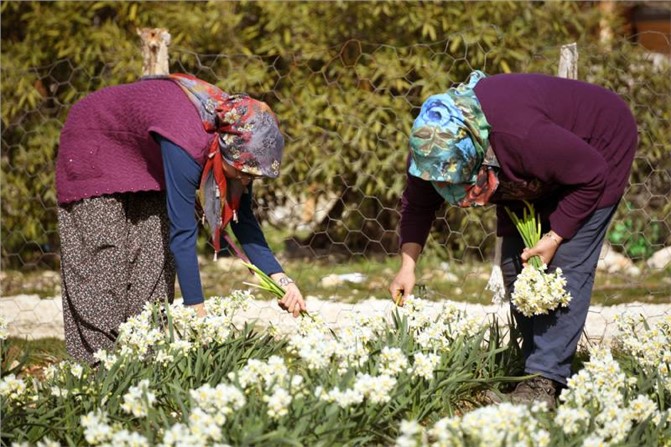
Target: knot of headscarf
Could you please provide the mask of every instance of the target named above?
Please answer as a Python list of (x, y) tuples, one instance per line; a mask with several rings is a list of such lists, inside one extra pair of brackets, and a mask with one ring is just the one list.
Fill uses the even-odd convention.
[(430, 96), (423, 104), (419, 114), (413, 124), (410, 139), (411, 161), (408, 172), (412, 175), (430, 181), (439, 194), (450, 204), (463, 207), (474, 206), (481, 206), (487, 203), (498, 186), (498, 164), (488, 142), (490, 127), (474, 91), (476, 84), (486, 76), (480, 71), (474, 71), (466, 82), (450, 89), (445, 93)]
[(239, 181), (234, 179), (227, 179), (224, 173), (223, 163), (226, 162), (238, 170), (253, 176), (276, 178), (279, 174), (284, 145), (284, 140), (279, 128), (278, 120), (268, 105), (243, 94), (229, 95), (213, 85), (187, 74), (171, 74), (166, 77), (178, 84), (196, 107), (207, 132), (216, 134), (209, 148), (200, 182), (199, 197), (205, 218), (213, 232), (213, 243), (216, 254), (220, 249), (220, 238), (222, 231), (231, 220), (236, 220), (241, 197), (246, 187)]

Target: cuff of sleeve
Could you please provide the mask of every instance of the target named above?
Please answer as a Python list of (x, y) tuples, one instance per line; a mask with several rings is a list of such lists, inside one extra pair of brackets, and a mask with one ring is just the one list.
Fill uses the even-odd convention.
[(400, 237), (399, 240), (399, 250), (404, 244), (409, 243), (415, 243), (421, 246), (423, 250), (425, 245), (428, 238), (428, 235), (426, 238), (416, 237)]
[(559, 217), (551, 216), (549, 220), (550, 220), (550, 228), (561, 237), (565, 240), (571, 239), (575, 235), (578, 230), (580, 225), (567, 219), (565, 220)]
[(193, 297), (195, 298), (186, 299), (188, 298), (183, 298), (183, 304), (186, 306), (196, 305), (204, 303), (204, 298), (202, 297)]

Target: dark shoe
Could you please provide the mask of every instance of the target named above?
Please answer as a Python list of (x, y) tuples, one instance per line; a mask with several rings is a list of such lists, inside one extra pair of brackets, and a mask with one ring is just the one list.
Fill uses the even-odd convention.
[(508, 401), (507, 396), (499, 391), (491, 390), (485, 390), (480, 396), (480, 400), (483, 404), (487, 405), (491, 405), (498, 404), (503, 402)]
[(557, 383), (549, 379), (542, 377), (538, 377), (519, 382), (512, 392), (504, 393), (493, 390), (487, 390), (481, 396), (481, 401), (487, 405), (508, 402), (515, 404), (532, 404), (536, 402), (546, 402), (548, 409), (554, 409), (556, 405), (555, 398), (558, 392), (559, 387)]
[(557, 383), (550, 379), (543, 377), (536, 377), (519, 383), (513, 392), (508, 395), (510, 402), (516, 404), (532, 404), (538, 402), (545, 402), (548, 409), (554, 409), (556, 405), (555, 399), (558, 391), (558, 387)]

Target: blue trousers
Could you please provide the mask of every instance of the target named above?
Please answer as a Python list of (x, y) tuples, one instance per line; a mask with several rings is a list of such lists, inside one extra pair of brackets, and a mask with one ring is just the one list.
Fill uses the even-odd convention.
[[(573, 238), (564, 241), (559, 247), (549, 266), (550, 271), (560, 267), (567, 281), (567, 288), (573, 298), (567, 308), (560, 308), (546, 315), (527, 317), (518, 312), (511, 303), (511, 309), (516, 325), (522, 336), (522, 350), (525, 362), (525, 374), (537, 374), (563, 384), (571, 374), (571, 366), (588, 313), (598, 260), (606, 232), (617, 205), (596, 210), (581, 227)], [(522, 268), (520, 256), (524, 247), (521, 237), (511, 236), (502, 238), (501, 266), (508, 297), (514, 290), (514, 283)]]

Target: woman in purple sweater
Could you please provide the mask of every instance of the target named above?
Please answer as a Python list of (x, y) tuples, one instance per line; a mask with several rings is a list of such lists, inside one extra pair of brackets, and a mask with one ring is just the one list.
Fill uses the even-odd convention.
[[(497, 204), (497, 235), (502, 237), (502, 266), (507, 295), (512, 292), (517, 275), (531, 256), (538, 255), (550, 270), (561, 268), (567, 280), (567, 290), (573, 295), (570, 305), (545, 315), (526, 317), (510, 305), (517, 327), (521, 331), (526, 374), (537, 374), (536, 378), (521, 382), (508, 398), (514, 402), (544, 401), (553, 407), (556, 395), (571, 374), (571, 364), (587, 316), (598, 258), (607, 228), (627, 183), (637, 144), (637, 126), (628, 106), (614, 92), (587, 83), (538, 74), (505, 74), (486, 77), (482, 72), (474, 72), (467, 82), (429, 99), (424, 103), (412, 129), (407, 185), (402, 198), (400, 231), (402, 264), (390, 287), (391, 297), (410, 295), (415, 284), (415, 266), (429, 233), (437, 209), (445, 202), (463, 207), (480, 206), (490, 203)], [(531, 201), (541, 216), (544, 235), (536, 246), (527, 250), (504, 208), (521, 209), (522, 200)]]
[(74, 358), (93, 363), (96, 350), (110, 348), (115, 341), (119, 325), (129, 317), (140, 312), (147, 302), (173, 298), (176, 271), (185, 304), (193, 307), (200, 316), (205, 315), (196, 249), (198, 227), (195, 215), (197, 190), (206, 217), (214, 235), (213, 241), (217, 252), (229, 223), (249, 260), (281, 285), (286, 292), (279, 305), (296, 316), (306, 308), (299, 288), (283, 271), (270, 250), (252, 210), (252, 180), (261, 177), (274, 178), (278, 176), (284, 143), (276, 118), (268, 106), (245, 95), (227, 95), (215, 86), (187, 75), (170, 75), (102, 89), (73, 105), (62, 130), (56, 166), (59, 232), (61, 240), (61, 268), (66, 348)]

